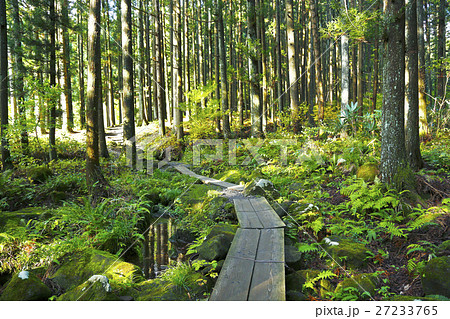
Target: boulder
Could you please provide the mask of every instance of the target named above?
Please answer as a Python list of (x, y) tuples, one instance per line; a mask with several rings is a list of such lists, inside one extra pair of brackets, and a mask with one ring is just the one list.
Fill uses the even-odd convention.
[(56, 299), (59, 301), (116, 301), (121, 300), (113, 293), (107, 277), (102, 275), (95, 275), (90, 277), (87, 281), (73, 289), (63, 294)]
[(351, 269), (360, 269), (366, 266), (367, 262), (366, 255), (366, 251), (368, 250), (365, 245), (361, 243), (355, 242), (349, 239), (343, 239), (336, 237), (326, 237), (322, 242), (322, 246), (333, 258), (330, 262), (332, 266), (336, 266), (336, 262), (342, 265), (344, 264)]
[(306, 301), (308, 300), (307, 296), (302, 293), (303, 292), (293, 290), (289, 290), (287, 291), (286, 292), (286, 301)]
[(175, 246), (177, 251), (184, 251), (187, 249), (187, 245), (190, 244), (195, 241), (196, 238), (194, 233), (188, 230), (181, 229), (177, 229), (173, 235), (169, 238), (169, 241)]
[(287, 245), (285, 245), (285, 261), (288, 266), (293, 269), (297, 271), (303, 268), (302, 255), (295, 246)]
[(374, 296), (376, 287), (378, 282), (376, 275), (372, 274), (368, 274), (364, 273), (365, 274), (359, 274), (345, 279), (338, 284), (335, 290), (335, 293), (343, 293), (345, 289), (350, 287), (355, 288), (362, 294), (364, 292), (368, 292), (372, 296)]
[(112, 254), (102, 251), (90, 249), (66, 255), (59, 260), (60, 267), (52, 274), (48, 277), (57, 285), (65, 291), (68, 291), (82, 284), (94, 275), (102, 274), (108, 277), (112, 285), (119, 284), (129, 284), (142, 281), (143, 279), (141, 269), (136, 265), (122, 261)]
[(374, 163), (366, 163), (359, 167), (356, 174), (357, 178), (361, 178), (365, 180), (367, 182), (372, 182), (376, 179), (375, 178), (379, 173), (378, 164)]
[(236, 225), (222, 224), (218, 224), (213, 227), (207, 236), (206, 236), (204, 241), (197, 249), (200, 258), (208, 261), (212, 261), (214, 260), (218, 261), (226, 258), (227, 253), (231, 245), (233, 239), (238, 227)]
[(278, 199), (280, 196), (280, 194), (278, 190), (276, 190), (272, 182), (266, 179), (258, 179), (250, 182), (245, 185), (243, 193), (246, 196), (264, 196), (268, 198), (270, 200), (274, 199)]
[(236, 184), (240, 184), (241, 181), (243, 181), (243, 177), (242, 177), (240, 172), (236, 170), (228, 170), (228, 171), (221, 173), (218, 174), (213, 177), (216, 179), (218, 179), (225, 182)]
[(446, 240), (448, 241), (445, 241), (438, 246), (436, 250), (436, 255), (439, 256), (449, 256), (450, 254), (450, 240)]
[(443, 256), (431, 259), (426, 265), (422, 275), (422, 284), (423, 290), (426, 295), (441, 295), (450, 298), (450, 256)]
[(294, 203), (291, 201), (284, 201), (280, 204), (276, 204), (274, 205), (274, 209), (278, 216), (281, 218), (287, 215), (289, 211), (289, 207)]
[(194, 296), (200, 293), (201, 287), (196, 291), (188, 291), (182, 287), (176, 285), (172, 283), (158, 279), (149, 280), (141, 283), (137, 285), (134, 289), (133, 296), (135, 300), (140, 301), (186, 301), (193, 300)]
[(36, 275), (29, 271), (22, 271), (19, 273), (14, 275), (11, 280), (7, 285), (0, 298), (0, 300), (5, 301), (47, 301), (52, 295), (50, 288), (45, 285)]
[(39, 167), (35, 167), (28, 169), (27, 174), (28, 179), (32, 182), (36, 184), (44, 183), (47, 179), (53, 175), (53, 173), (48, 167), (44, 166), (37, 166)]

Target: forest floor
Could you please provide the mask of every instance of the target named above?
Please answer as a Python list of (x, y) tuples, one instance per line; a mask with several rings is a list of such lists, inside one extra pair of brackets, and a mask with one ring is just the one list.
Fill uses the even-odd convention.
[[(243, 184), (248, 190), (260, 179), (267, 179), (274, 185), (266, 197), (286, 224), (286, 244), (302, 256), (297, 262), (288, 264), (286, 281), (289, 300), (383, 300), (402, 297), (421, 298), (432, 295), (446, 296), (450, 285), (438, 281), (430, 285), (423, 279), (429, 270), (445, 279), (448, 274), (439, 274), (437, 262), (449, 256), (450, 185), (450, 131), (444, 130), (422, 145), (422, 152), (426, 165), (422, 170), (414, 173), (415, 187), (405, 191), (388, 188), (377, 179), (380, 142), (376, 136), (363, 131), (343, 138), (331, 130), (312, 128), (297, 136), (286, 130), (267, 133), (267, 139), (255, 150), (250, 149), (248, 143), (256, 145), (261, 141), (247, 138), (248, 125), (236, 132), (235, 164), (227, 160), (214, 158), (215, 148), (203, 147), (200, 162), (194, 165), (193, 140), (197, 138), (218, 138), (213, 131), (191, 129), (183, 142), (168, 138), (165, 143), (177, 150), (177, 160), (188, 164), (197, 174), (236, 184)], [(58, 161), (47, 161), (47, 134), (38, 139), (30, 138), (30, 154), (23, 154), (19, 143), (13, 143), (12, 152), (16, 169), (0, 174), (0, 286), (14, 273), (24, 268), (44, 268), (81, 249), (102, 249), (121, 256), (127, 261), (139, 264), (141, 244), (133, 246), (136, 238), (141, 238), (142, 225), (163, 215), (172, 219), (182, 234), (189, 234), (181, 240), (183, 247), (179, 252), (174, 240), (170, 247), (185, 256), (185, 264), (171, 264), (165, 277), (186, 292), (176, 298), (204, 299), (207, 295), (195, 295), (199, 269), (210, 287), (219, 260), (203, 261), (200, 267), (190, 263), (198, 255), (197, 250), (215, 227), (225, 224), (237, 225), (230, 200), (237, 194), (224, 193), (171, 170), (154, 170), (152, 174), (131, 170), (127, 165), (122, 146), (122, 130), (119, 126), (106, 129), (107, 144), (117, 156), (101, 160), (102, 169), (109, 186), (108, 196), (96, 204), (90, 202), (85, 177), (85, 132), (79, 130), (72, 134), (57, 129)], [(138, 138), (159, 143), (158, 124), (154, 122), (136, 129)], [(370, 276), (370, 297), (346, 280), (350, 276), (359, 280)], [(270, 141), (294, 138), (298, 143), (287, 147), (287, 163), (280, 160), (280, 146)], [(326, 246), (325, 238), (341, 243), (337, 246)], [(224, 140), (224, 154), (230, 154), (228, 142)]]

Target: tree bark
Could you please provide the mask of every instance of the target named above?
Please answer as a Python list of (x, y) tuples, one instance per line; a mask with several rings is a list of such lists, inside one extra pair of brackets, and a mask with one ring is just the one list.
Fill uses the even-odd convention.
[[(346, 109), (349, 104), (349, 92), (350, 86), (349, 71), (350, 73), (349, 66), (349, 39), (346, 33), (341, 36), (341, 118), (343, 118), (345, 113), (344, 113)], [(341, 5), (345, 8), (349, 6), (347, 0), (341, 0)]]
[(154, 0), (155, 12), (156, 22), (155, 20), (156, 30), (155, 44), (156, 48), (156, 64), (157, 62), (156, 71), (157, 100), (159, 115), (158, 113), (159, 121), (159, 132), (160, 136), (164, 136), (166, 134), (165, 123), (166, 116), (165, 111), (166, 106), (165, 89), (164, 91), (165, 83), (164, 77), (163, 54), (163, 37), (161, 28), (160, 17), (160, 4), (159, 0)]
[(88, 73), (86, 123), (87, 127), (86, 132), (87, 155), (86, 160), (86, 178), (89, 191), (95, 197), (100, 196), (103, 192), (103, 188), (105, 184), (104, 178), (102, 174), (99, 162), (99, 155), (98, 132), (99, 125), (98, 116), (98, 110), (101, 105), (101, 72), (100, 21), (101, 4), (100, 0), (90, 0), (88, 31)]
[(282, 65), (281, 42), (281, 17), (280, 0), (276, 0), (276, 51), (277, 55), (276, 59), (277, 67), (277, 91), (278, 107), (278, 111), (281, 112), (284, 110), (284, 83), (282, 75)]
[(20, 17), (20, 9), (19, 5), (18, 0), (12, 0), (14, 26), (13, 30), (14, 46), (13, 54), (15, 63), (14, 66), (15, 75), (14, 80), (14, 94), (16, 98), (18, 105), (19, 122), (21, 127), (21, 142), (24, 153), (28, 153), (28, 133), (26, 127), (26, 111), (24, 103), (25, 102), (24, 79), (24, 75), (26, 71), (23, 62), (22, 39), (22, 25)]
[(437, 91), (436, 93), (437, 97), (443, 100), (445, 99), (445, 95), (446, 89), (445, 91), (446, 75), (446, 68), (445, 64), (443, 60), (445, 58), (446, 44), (446, 37), (445, 39), (446, 31), (446, 6), (447, 0), (440, 0), (439, 6), (438, 17), (437, 52), (437, 58), (439, 62), (437, 85)]
[(123, 137), (126, 147), (131, 148), (131, 157), (132, 155), (131, 164), (134, 170), (136, 167), (136, 146), (135, 129), (134, 106), (134, 94), (133, 71), (133, 61), (132, 56), (133, 52), (132, 41), (132, 29), (131, 6), (131, 0), (122, 0), (121, 5), (122, 33), (122, 45), (123, 67), (123, 104), (124, 110), (123, 133)]
[[(50, 68), (50, 87), (56, 87), (56, 21), (55, 4), (55, 0), (50, 0), (50, 6), (49, 10), (50, 20), (50, 62), (49, 60)], [(51, 96), (49, 103), (50, 112), (49, 123), (49, 156), (50, 160), (57, 160), (56, 145), (56, 106), (57, 102), (55, 97)]]
[(228, 91), (227, 66), (226, 55), (225, 40), (224, 25), (222, 13), (223, 9), (223, 0), (217, 0), (218, 2), (217, 12), (219, 37), (219, 61), (220, 67), (221, 89), (221, 105), (223, 114), (222, 118), (223, 126), (223, 134), (226, 139), (230, 138), (231, 133), (229, 117), (228, 110), (229, 112), (228, 97)]
[(422, 139), (426, 139), (428, 137), (429, 133), (427, 117), (427, 111), (426, 88), (426, 78), (425, 55), (425, 46), (423, 25), (424, 23), (424, 15), (423, 0), (417, 0), (417, 7), (418, 29), (417, 28), (418, 36), (418, 47), (419, 71), (418, 77), (419, 85), (419, 135)]
[[(80, 115), (80, 124), (82, 130), (86, 127), (86, 122), (85, 87), (84, 63), (84, 47), (83, 30), (80, 30), (77, 37), (78, 45), (78, 70), (79, 90), (80, 112), (79, 117)], [(80, 24), (81, 22), (81, 17), (82, 13), (80, 8), (77, 8), (77, 23)]]
[(64, 84), (65, 106), (66, 111), (67, 131), (69, 132), (73, 132), (74, 124), (73, 112), (72, 93), (72, 85), (70, 67), (70, 52), (69, 43), (68, 24), (70, 23), (69, 16), (68, 12), (69, 6), (68, 0), (63, 0), (62, 7), (62, 11), (63, 21), (62, 25), (63, 41), (63, 62), (64, 80)]
[(312, 27), (312, 33), (314, 44), (315, 67), (316, 71), (316, 87), (318, 102), (318, 119), (319, 123), (322, 123), (324, 116), (324, 108), (325, 104), (324, 91), (324, 86), (322, 70), (321, 57), (321, 53), (319, 33), (319, 19), (318, 14), (317, 7), (315, 3), (316, 0), (310, 0), (311, 19)]
[(12, 164), (10, 155), (9, 146), (7, 135), (8, 123), (8, 61), (7, 28), (6, 3), (5, 0), (0, 0), (0, 99), (1, 131), (1, 146), (2, 166), (3, 170), (12, 168)]
[(175, 49), (174, 64), (174, 71), (173, 76), (175, 80), (174, 97), (174, 131), (176, 135), (177, 140), (181, 140), (184, 136), (183, 127), (183, 113), (181, 109), (181, 105), (183, 102), (183, 82), (182, 53), (181, 28), (182, 30), (181, 13), (180, 0), (176, 0), (176, 6), (175, 10), (176, 20), (176, 28), (174, 45)]
[(404, 125), (404, 103), (405, 61), (404, 53), (405, 47), (405, 25), (404, 0), (384, 0), (383, 7), (384, 14), (389, 22), (384, 31), (384, 55), (383, 78), (383, 99), (381, 133), (381, 180), (386, 183), (399, 187), (403, 184), (403, 175), (406, 164), (405, 134)]
[(288, 55), (289, 75), (290, 99), (290, 104), (292, 125), (294, 133), (300, 133), (300, 128), (298, 89), (298, 77), (296, 65), (295, 61), (296, 57), (296, 51), (294, 37), (295, 37), (294, 30), (294, 19), (293, 4), (293, 0), (286, 0), (286, 19)]
[(414, 170), (418, 170), (423, 167), (423, 162), (420, 151), (419, 126), (419, 112), (418, 89), (418, 55), (417, 32), (417, 9), (416, 0), (406, 0), (406, 77), (405, 87), (406, 91), (405, 108), (406, 121), (405, 125), (406, 155), (409, 165)]
[(259, 137), (262, 135), (261, 120), (260, 85), (259, 86), (260, 75), (258, 72), (258, 54), (256, 28), (256, 17), (255, 0), (247, 0), (247, 5), (248, 13), (247, 11), (248, 37), (249, 61), (250, 96), (251, 94), (251, 133), (252, 137)]

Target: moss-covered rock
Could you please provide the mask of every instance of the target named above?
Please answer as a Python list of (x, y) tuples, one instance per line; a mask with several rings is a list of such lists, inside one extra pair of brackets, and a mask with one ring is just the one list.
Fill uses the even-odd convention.
[(204, 241), (198, 248), (197, 251), (199, 253), (199, 257), (205, 260), (209, 261), (225, 259), (228, 251), (231, 245), (231, 241), (229, 237), (224, 234), (220, 234)]
[(348, 268), (353, 269), (360, 269), (365, 267), (367, 263), (366, 256), (367, 247), (362, 243), (358, 243), (348, 239), (342, 239), (335, 237), (331, 237), (329, 238), (325, 238), (323, 242), (322, 241), (322, 246), (329, 252), (333, 259), (329, 261), (331, 266), (336, 266), (336, 262), (340, 264), (345, 264)]
[(335, 293), (344, 293), (345, 289), (350, 287), (357, 289), (360, 293), (367, 292), (372, 296), (374, 296), (378, 281), (376, 275), (372, 274), (359, 274), (345, 279), (338, 284), (335, 290)]
[(450, 256), (444, 256), (431, 259), (426, 265), (422, 275), (422, 284), (423, 290), (425, 294), (432, 295), (441, 295), (450, 298)]
[(226, 256), (238, 227), (236, 225), (222, 224), (218, 224), (213, 227), (207, 236), (206, 236), (204, 241), (197, 249), (200, 258), (208, 261), (219, 260), (225, 259)]
[(0, 298), (0, 300), (5, 301), (45, 301), (49, 299), (52, 295), (50, 288), (45, 285), (35, 274), (29, 271), (22, 271), (19, 273), (14, 275), (11, 280), (7, 285)]
[(44, 183), (47, 179), (53, 175), (53, 172), (48, 167), (44, 166), (37, 166), (39, 167), (35, 167), (28, 169), (27, 174), (28, 179), (34, 183)]
[(212, 185), (198, 184), (193, 184), (189, 189), (189, 190), (180, 197), (181, 203), (185, 205), (194, 206), (194, 205), (199, 206), (203, 203), (208, 194), (209, 191), (217, 189), (217, 188)]
[(307, 281), (312, 279), (316, 277), (320, 272), (319, 270), (305, 269), (307, 270), (302, 270), (289, 274), (285, 277), (285, 284), (287, 292), (289, 290), (302, 292), (303, 286)]
[(123, 261), (111, 254), (103, 251), (87, 249), (83, 251), (64, 256), (59, 262), (62, 265), (54, 273), (49, 276), (56, 284), (66, 291), (68, 291), (80, 285), (94, 275), (105, 275), (110, 279), (112, 287), (116, 284), (128, 284), (143, 281), (141, 269), (137, 266)]
[(280, 197), (280, 193), (279, 192), (274, 186), (272, 182), (266, 179), (257, 179), (245, 184), (243, 194), (246, 196), (266, 196), (270, 199), (276, 199)]
[(436, 250), (436, 255), (439, 256), (446, 256), (450, 255), (450, 240), (446, 240), (448, 241), (445, 241), (438, 246)]
[(287, 292), (286, 290), (286, 301), (307, 301), (308, 299), (306, 295), (299, 291), (292, 290), (288, 290)]
[(45, 214), (46, 209), (41, 207), (29, 207), (17, 211), (11, 212), (0, 212), (0, 232), (4, 232), (18, 236), (25, 234), (26, 230), (27, 223), (31, 220), (42, 219), (49, 216)]
[(240, 172), (236, 170), (229, 170), (222, 173), (217, 174), (213, 177), (216, 179), (218, 179), (225, 182), (236, 184), (240, 184), (240, 182), (244, 180)]
[(400, 295), (393, 295), (395, 296), (391, 296), (381, 299), (384, 301), (435, 301), (437, 300), (429, 297), (414, 296)]
[(285, 261), (287, 265), (291, 268), (295, 270), (299, 270), (303, 268), (302, 253), (301, 254), (295, 246), (287, 245), (285, 245)]
[(82, 284), (71, 290), (63, 294), (56, 299), (59, 301), (116, 301), (120, 300), (112, 291), (108, 278), (105, 276), (98, 275), (94, 275)]
[(356, 175), (357, 175), (357, 178), (361, 178), (365, 180), (367, 182), (372, 182), (376, 179), (375, 178), (379, 173), (378, 164), (374, 163), (366, 163), (364, 164), (358, 168)]

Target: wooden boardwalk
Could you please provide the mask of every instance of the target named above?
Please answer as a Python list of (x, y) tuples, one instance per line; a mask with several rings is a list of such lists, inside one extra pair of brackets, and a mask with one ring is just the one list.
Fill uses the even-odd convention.
[[(234, 199), (234, 204), (240, 227), (237, 231), (209, 300), (214, 301), (285, 301), (285, 286), (284, 229), (285, 225), (264, 197), (258, 198), (244, 198)], [(242, 190), (242, 186), (224, 182), (196, 174), (184, 166), (180, 165), (173, 165), (179, 172), (199, 179), (204, 183), (219, 186), (227, 189)]]

